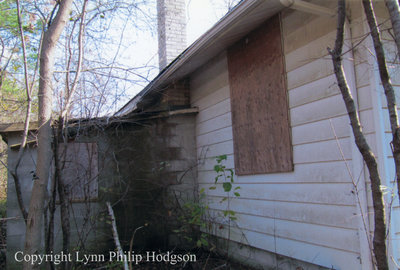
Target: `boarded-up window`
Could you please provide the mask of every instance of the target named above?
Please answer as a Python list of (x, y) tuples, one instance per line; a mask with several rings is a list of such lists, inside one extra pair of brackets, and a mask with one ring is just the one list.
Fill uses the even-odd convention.
[(228, 60), (229, 80), (231, 95), (232, 116), (236, 174), (241, 175), (281, 172), (293, 171), (293, 158), (290, 134), (289, 117), (287, 99), (287, 94), (279, 17), (275, 16), (228, 49)]
[(96, 199), (98, 195), (98, 160), (97, 143), (68, 143), (66, 149), (64, 144), (59, 144), (59, 160), (61, 176), (68, 189), (70, 200), (75, 202)]

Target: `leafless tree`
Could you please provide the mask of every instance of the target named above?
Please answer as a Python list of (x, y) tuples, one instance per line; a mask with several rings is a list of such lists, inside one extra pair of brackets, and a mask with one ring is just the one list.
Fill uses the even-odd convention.
[[(147, 28), (155, 21), (146, 8), (152, 8), (147, 3), (134, 1), (109, 1), (63, 0), (50, 3), (46, 1), (22, 2), (17, 1), (20, 43), (14, 41), (14, 48), (22, 44), (24, 87), (26, 94), (26, 103), (25, 126), (15, 168), (8, 169), (14, 177), (19, 205), (26, 224), (26, 235), (25, 252), (29, 254), (40, 252), (40, 240), (44, 213), (46, 217), (46, 250), (52, 250), (56, 189), (60, 202), (63, 236), (63, 249), (67, 254), (70, 244), (70, 199), (68, 195), (68, 186), (64, 183), (61, 171), (63, 166), (59, 163), (57, 151), (59, 143), (67, 147), (68, 139), (68, 122), (72, 117), (89, 118), (110, 113), (123, 95), (124, 89), (136, 84), (147, 83), (155, 67), (144, 65), (133, 68), (126, 63), (120, 62), (122, 51), (127, 49), (124, 39), (124, 31), (134, 25), (134, 29)], [(18, 179), (18, 168), (23, 156), (28, 136), (34, 89), (38, 86), (39, 92), (39, 127), (37, 137), (38, 149), (36, 175), (28, 212), (25, 208)], [(21, 14), (23, 9), (41, 22), (43, 35), (35, 35), (39, 58), (33, 70), (29, 70), (25, 42), (28, 38), (23, 29), (35, 27), (30, 24), (26, 26)], [(50, 199), (46, 202), (49, 173), (54, 161), (56, 172), (55, 180), (51, 184)], [(111, 25), (119, 20), (124, 22), (121, 34), (112, 29)], [(7, 46), (1, 37), (1, 61), (5, 59)], [(12, 57), (12, 52), (4, 63), (6, 68)], [(36, 70), (40, 71), (39, 84), (36, 79)], [(1, 78), (3, 78), (6, 71), (2, 67)], [(23, 269), (30, 269), (31, 265), (26, 264)], [(58, 106), (52, 101), (55, 95)], [(57, 124), (53, 124), (53, 119), (57, 119)], [(125, 16), (126, 20), (122, 19), (121, 13)], [(110, 51), (105, 48), (117, 48)], [(113, 97), (114, 101), (110, 101), (109, 97)]]
[[(359, 117), (349, 87), (347, 83), (342, 64), (342, 51), (344, 35), (344, 27), (346, 15), (345, 4), (345, 0), (338, 0), (338, 24), (336, 41), (334, 50), (329, 50), (333, 61), (335, 74), (347, 109), (356, 143), (362, 155), (369, 172), (370, 177), (374, 211), (374, 234), (373, 241), (374, 263), (378, 269), (388, 269), (388, 260), (386, 246), (386, 234), (385, 209), (381, 188), (381, 181), (377, 166), (377, 162), (375, 157), (366, 141), (359, 121)], [(380, 76), (387, 102), (392, 136), (392, 140), (391, 144), (396, 170), (397, 185), (399, 188), (400, 178), (400, 143), (399, 124), (395, 92), (393, 87), (391, 81), (387, 66), (387, 61), (382, 41), (380, 35), (380, 30), (374, 12), (373, 6), (371, 0), (363, 0), (362, 2), (369, 27), (376, 55)], [(400, 16), (399, 3), (395, 0), (385, 0), (390, 17), (394, 34), (394, 40), (400, 53)], [(398, 194), (400, 200), (400, 188)]]
[[(38, 139), (37, 160), (36, 174), (38, 178), (35, 180), (30, 201), (26, 230), (25, 247), (25, 254), (34, 254), (40, 252), (41, 237), (41, 233), (43, 225), (43, 217), (44, 205), (47, 189), (47, 184), (51, 164), (52, 150), (51, 144), (52, 140), (51, 122), (52, 116), (52, 99), (53, 95), (51, 83), (52, 83), (54, 61), (56, 44), (69, 18), (69, 13), (74, 0), (64, 0), (59, 3), (58, 10), (53, 20), (49, 22), (48, 29), (44, 32), (40, 57), (39, 103)], [(33, 266), (28, 262), (24, 264), (24, 269), (31, 269)]]

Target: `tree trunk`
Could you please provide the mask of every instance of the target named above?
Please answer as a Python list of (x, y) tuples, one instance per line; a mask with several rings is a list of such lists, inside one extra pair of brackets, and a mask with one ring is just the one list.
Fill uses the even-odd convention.
[(358, 113), (345, 76), (342, 63), (342, 53), (344, 34), (344, 26), (346, 14), (345, 0), (338, 0), (338, 20), (337, 33), (334, 50), (327, 49), (332, 57), (335, 75), (349, 116), (356, 144), (367, 166), (370, 177), (374, 211), (374, 227), (373, 248), (376, 266), (380, 270), (384, 270), (388, 269), (388, 263), (386, 251), (386, 230), (384, 206), (382, 193), (380, 189), (381, 181), (378, 169), (376, 158), (366, 140), (361, 127)]
[[(46, 197), (47, 187), (52, 156), (52, 149), (51, 144), (52, 140), (51, 123), (52, 101), (52, 89), (51, 85), (53, 72), (55, 48), (58, 40), (68, 19), (69, 14), (73, 0), (63, 0), (59, 2), (59, 9), (54, 19), (48, 27), (44, 34), (41, 51), (40, 64), (39, 97), (39, 123), (36, 174), (38, 178), (34, 183), (29, 207), (29, 211), (26, 232), (25, 247), (24, 254), (36, 254), (40, 253), (41, 247), (43, 214), (45, 197)], [(33, 266), (28, 261), (24, 265), (24, 269), (30, 269), (38, 267)]]
[[(119, 254), (124, 254), (123, 250), (121, 246), (118, 234), (115, 217), (113, 210), (110, 203), (108, 202), (106, 202), (106, 203), (108, 210), (109, 215), (111, 219), (111, 223), (113, 236), (116, 247)], [(128, 270), (128, 264), (126, 260), (124, 260), (124, 270)]]
[[(55, 171), (55, 175), (56, 181), (60, 204), (60, 210), (61, 224), (63, 236), (63, 249), (64, 254), (68, 254), (70, 245), (70, 228), (69, 193), (68, 188), (65, 184), (62, 175), (62, 171), (64, 170), (65, 166), (67, 151), (67, 139), (65, 139), (62, 149), (60, 150), (59, 143), (61, 139), (64, 128), (63, 124), (64, 120), (60, 116), (58, 123), (58, 127), (55, 133), (54, 142), (54, 153)], [(70, 262), (63, 262), (61, 265), (61, 269), (70, 269)]]

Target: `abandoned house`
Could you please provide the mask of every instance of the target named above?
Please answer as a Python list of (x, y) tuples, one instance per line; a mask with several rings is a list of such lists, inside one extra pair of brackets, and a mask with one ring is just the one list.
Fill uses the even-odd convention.
[[(159, 16), (160, 73), (148, 86), (109, 119), (87, 119), (70, 124), (71, 141), (66, 148), (66, 159), (70, 161), (64, 177), (75, 187), (71, 192), (74, 239), (100, 250), (106, 250), (113, 245), (108, 225), (90, 218), (104, 211), (106, 200), (113, 202), (121, 240), (128, 244), (135, 229), (146, 224), (135, 239), (135, 245), (145, 250), (158, 246), (169, 247), (178, 241), (172, 232), (176, 204), (204, 196), (209, 209), (208, 233), (221, 240), (222, 250), (229, 239), (229, 256), (257, 267), (291, 269), (373, 269), (370, 246), (373, 218), (372, 202), (368, 176), (361, 156), (355, 144), (344, 103), (336, 82), (332, 61), (326, 48), (334, 46), (336, 31), (336, 1), (312, 0), (244, 0), (190, 46), (184, 49), (185, 36), (179, 35), (185, 17), (178, 12), (185, 2), (177, 0), (166, 0), (158, 2)], [(388, 192), (384, 195), (390, 218), (387, 244), (392, 270), (400, 263), (400, 216), (395, 183), (395, 171), (390, 146), (391, 136), (385, 98), (378, 72), (372, 43), (360, 0), (354, 0), (347, 3), (349, 17), (346, 26), (344, 67), (367, 139), (378, 159), (380, 172)], [(234, 170), (234, 186), (240, 187), (240, 196), (224, 200), (226, 194), (222, 188), (209, 188), (215, 185), (217, 157), (226, 154), (225, 167)], [(24, 221), (20, 218), (7, 221), (8, 267), (13, 268), (13, 254), (24, 246)], [(20, 170), (25, 203), (29, 200), (36, 150), (33, 143), (27, 148)], [(9, 146), (9, 164), (16, 158), (21, 125), (1, 125), (1, 134)], [(21, 217), (11, 177), (8, 184), (7, 217)], [(383, 2), (375, 2), (375, 10), (383, 28), (388, 30), (390, 22)], [(382, 34), (388, 58), (394, 60), (397, 53), (392, 37), (386, 30)], [(399, 91), (400, 79), (398, 66), (393, 62), (390, 66), (393, 83)], [(235, 212), (236, 219), (227, 226), (223, 213), (228, 208)], [(62, 239), (58, 223), (55, 238)], [(85, 188), (77, 188), (85, 181)]]

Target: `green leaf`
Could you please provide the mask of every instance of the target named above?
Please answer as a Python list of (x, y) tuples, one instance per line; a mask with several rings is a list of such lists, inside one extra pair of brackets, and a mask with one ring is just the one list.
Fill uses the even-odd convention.
[(227, 155), (220, 155), (219, 157), (218, 155), (216, 159), (218, 163), (221, 163), (223, 160), (227, 160)]
[(240, 194), (238, 192), (234, 192), (234, 194), (236, 197), (240, 197)]
[(229, 182), (224, 182), (223, 185), (224, 191), (227, 192), (231, 191), (232, 187), (232, 184)]
[(197, 247), (199, 247), (200, 248), (202, 244), (201, 240), (198, 240), (196, 243)]
[(234, 190), (238, 190), (242, 188), (239, 186), (237, 186), (237, 188), (236, 186)]
[(190, 242), (193, 240), (191, 237), (185, 236), (183, 237)]
[(214, 186), (209, 187), (210, 190), (215, 190), (217, 188)]
[(208, 246), (208, 241), (204, 238), (202, 238), (200, 239), (203, 246)]
[(222, 166), (217, 164), (217, 165), (214, 166), (214, 171), (217, 172), (217, 173), (222, 171)]

